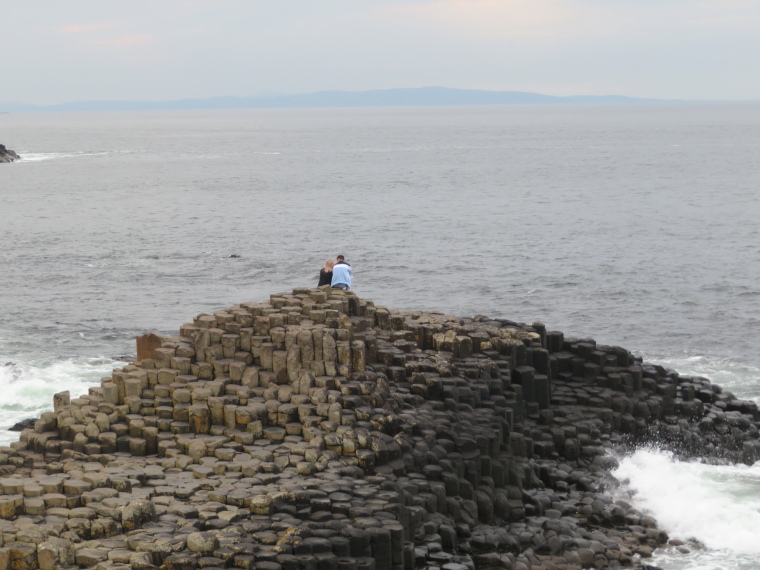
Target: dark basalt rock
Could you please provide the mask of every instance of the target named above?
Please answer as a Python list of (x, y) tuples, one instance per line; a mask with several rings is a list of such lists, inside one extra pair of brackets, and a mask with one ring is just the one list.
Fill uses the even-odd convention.
[(56, 393), (53, 407), (0, 453), (0, 568), (150, 568), (340, 568), (388, 570), (440, 567), (450, 570), (644, 567), (653, 550), (669, 542), (655, 520), (632, 507), (615, 488), (613, 451), (624, 454), (651, 442), (685, 457), (752, 464), (760, 455), (760, 410), (700, 377), (689, 377), (646, 363), (623, 348), (598, 345), (593, 339), (571, 339), (536, 322), (531, 325), (480, 316), (470, 319), (419, 311), (394, 311), (339, 289), (301, 289), (273, 295), (264, 303), (244, 303), (193, 319), (180, 327), (179, 335), (143, 343), (136, 362), (115, 371), (78, 399)]
[(5, 149), (5, 145), (0, 144), (0, 162), (12, 162), (21, 158), (21, 157), (11, 150), (6, 148)]
[(34, 418), (29, 418), (18, 422), (8, 429), (8, 431), (15, 431), (20, 432), (26, 429), (33, 429), (36, 421), (38, 421)]
[(9, 163), (20, 159), (19, 155), (15, 152), (13, 150), (7, 149), (4, 145), (0, 144), (0, 163)]

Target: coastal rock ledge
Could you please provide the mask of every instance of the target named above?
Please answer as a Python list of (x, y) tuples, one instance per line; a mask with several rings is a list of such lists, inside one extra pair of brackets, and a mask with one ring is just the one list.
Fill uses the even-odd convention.
[(455, 570), (480, 568), (553, 569), (644, 567), (653, 550), (669, 541), (653, 519), (631, 507), (609, 473), (616, 466), (614, 455), (651, 442), (685, 455), (752, 464), (760, 449), (757, 408), (701, 378), (689, 377), (643, 362), (625, 349), (567, 337), (538, 323), (530, 325), (483, 317), (460, 318), (429, 312), (392, 310), (340, 290), (303, 288), (198, 317), (180, 328), (179, 336), (141, 343), (138, 361), (114, 372), (86, 395), (71, 399), (67, 391), (54, 396), (54, 411), (46, 413), (11, 446), (0, 448), (0, 569), (60, 568), (135, 569), (255, 568), (265, 570), (396, 570), (433, 567)]
[(0, 144), (0, 163), (9, 163), (20, 159), (19, 155), (15, 152), (13, 150), (7, 149), (4, 145)]

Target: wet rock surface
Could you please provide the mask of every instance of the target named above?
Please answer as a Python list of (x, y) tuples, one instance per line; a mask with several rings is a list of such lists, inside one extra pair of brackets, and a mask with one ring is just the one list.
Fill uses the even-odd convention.
[(20, 432), (26, 429), (33, 429), (36, 421), (38, 421), (34, 418), (29, 418), (18, 422), (8, 429), (8, 431), (16, 431)]
[(19, 155), (15, 152), (13, 150), (7, 149), (4, 145), (0, 144), (0, 163), (7, 163), (15, 161), (20, 159)]
[(656, 522), (611, 493), (616, 484), (609, 471), (617, 464), (610, 451), (626, 452), (647, 443), (718, 461), (753, 463), (759, 450), (757, 408), (701, 378), (686, 377), (642, 362), (623, 348), (599, 346), (591, 339), (571, 339), (543, 327), (484, 317), (458, 318), (436, 313), (390, 310), (346, 292), (327, 289), (300, 289), (271, 296), (269, 303), (247, 303), (197, 317), (137, 362), (115, 371), (85, 396), (55, 395), (53, 412), (45, 413), (9, 447), (0, 448), (0, 568), (182, 568), (259, 568), (275, 570), (398, 570), (418, 567), (546, 569), (644, 567), (653, 550), (669, 541)]

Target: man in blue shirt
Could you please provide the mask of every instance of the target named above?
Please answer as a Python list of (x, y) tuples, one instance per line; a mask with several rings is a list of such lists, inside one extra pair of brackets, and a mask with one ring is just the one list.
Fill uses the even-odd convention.
[(352, 282), (352, 273), (351, 266), (345, 262), (345, 259), (343, 255), (337, 255), (337, 261), (333, 268), (333, 274), (331, 282), (331, 287), (346, 290), (350, 289)]

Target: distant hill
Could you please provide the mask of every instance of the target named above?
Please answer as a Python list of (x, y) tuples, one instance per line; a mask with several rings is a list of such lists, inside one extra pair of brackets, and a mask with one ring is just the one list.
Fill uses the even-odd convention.
[(564, 104), (622, 104), (675, 102), (670, 100), (645, 99), (622, 96), (574, 96), (560, 97), (527, 92), (474, 90), (439, 87), (424, 87), (361, 91), (324, 91), (306, 94), (245, 97), (217, 97), (205, 99), (186, 99), (167, 101), (86, 101), (40, 106), (17, 103), (0, 103), (0, 112), (85, 111), (160, 110), (214, 109), (270, 108), (390, 107), (397, 106), (450, 106)]

